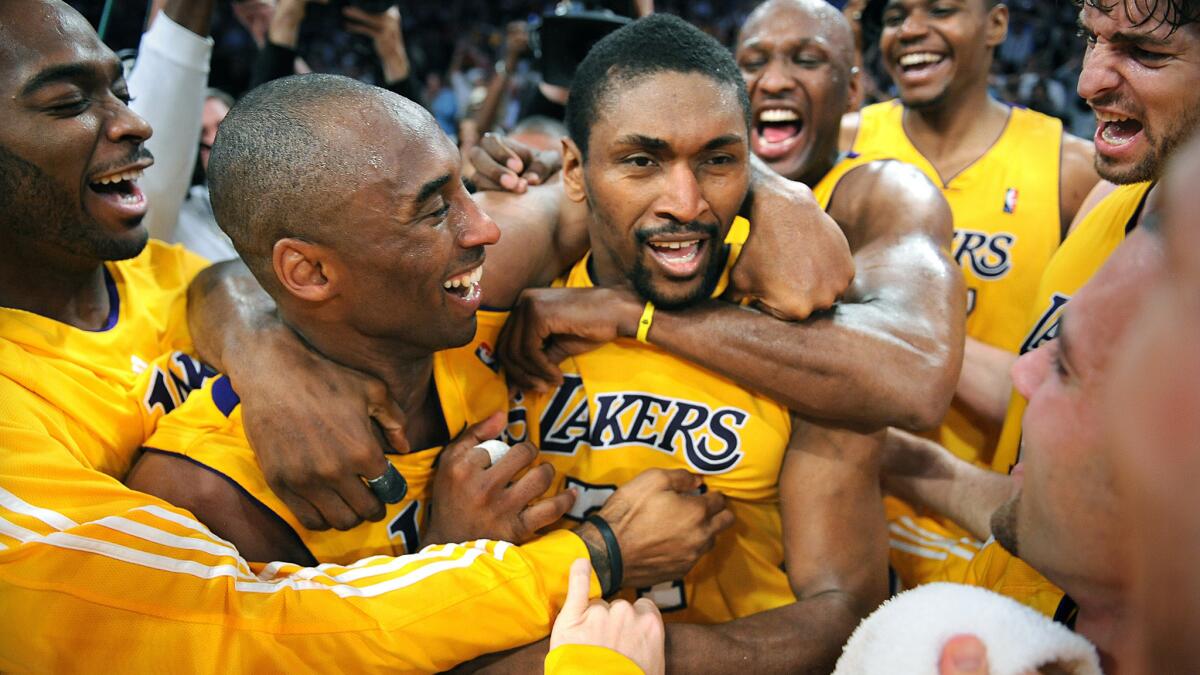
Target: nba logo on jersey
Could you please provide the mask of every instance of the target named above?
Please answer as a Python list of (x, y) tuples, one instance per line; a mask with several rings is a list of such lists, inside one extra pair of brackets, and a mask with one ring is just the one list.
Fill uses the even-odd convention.
[(1014, 213), (1017, 205), (1018, 195), (1018, 190), (1015, 188), (1007, 188), (1005, 195), (1003, 209), (1004, 213), (1010, 214)]
[(499, 366), (495, 358), (491, 347), (485, 342), (481, 342), (475, 353), (482, 363), (495, 372), (499, 372)]

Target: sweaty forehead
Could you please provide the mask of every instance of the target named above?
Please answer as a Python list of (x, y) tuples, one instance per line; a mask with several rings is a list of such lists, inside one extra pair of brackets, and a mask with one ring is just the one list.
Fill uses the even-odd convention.
[[(1100, 35), (1116, 31), (1127, 36), (1145, 36), (1195, 49), (1200, 45), (1200, 24), (1192, 21), (1181, 26), (1172, 25), (1179, 23), (1181, 18), (1173, 7), (1174, 3), (1163, 0), (1110, 0), (1106, 1), (1086, 0), (1079, 14), (1079, 22)], [(1191, 12), (1194, 16), (1198, 11), (1192, 8)]]
[(94, 30), (78, 12), (61, 2), (44, 0), (3, 0), (0, 4), (0, 76), (8, 86), (23, 82), (47, 66), (76, 62), (116, 62), (116, 57), (99, 39)]
[(633, 134), (665, 139), (690, 139), (704, 142), (715, 136), (730, 133), (747, 134), (746, 119), (736, 85), (720, 82), (704, 74), (666, 71), (654, 73), (625, 76), (618, 73), (610, 76), (606, 90), (597, 102), (597, 115), (592, 130), (592, 142), (599, 140), (596, 133), (607, 133), (613, 138)]
[(854, 45), (851, 27), (843, 15), (825, 0), (768, 0), (753, 11), (743, 26), (738, 37), (738, 48), (755, 45), (763, 41), (777, 42), (796, 41), (807, 39), (821, 38), (848, 57), (853, 53)]

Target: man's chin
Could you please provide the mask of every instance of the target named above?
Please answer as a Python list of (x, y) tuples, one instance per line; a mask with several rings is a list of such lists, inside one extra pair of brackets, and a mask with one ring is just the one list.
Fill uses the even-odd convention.
[(88, 243), (89, 251), (81, 252), (103, 261), (120, 261), (134, 258), (141, 254), (149, 242), (149, 234), (147, 229), (139, 222), (118, 235), (98, 238)]

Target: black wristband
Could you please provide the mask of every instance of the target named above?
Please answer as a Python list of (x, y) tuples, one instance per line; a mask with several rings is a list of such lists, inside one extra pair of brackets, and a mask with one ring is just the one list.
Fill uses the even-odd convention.
[(621, 551), (616, 537), (606, 520), (597, 514), (592, 514), (584, 520), (594, 525), (605, 542), (609, 569), (609, 582), (606, 588), (602, 582), (602, 595), (606, 597), (620, 590), (622, 584), (623, 566)]

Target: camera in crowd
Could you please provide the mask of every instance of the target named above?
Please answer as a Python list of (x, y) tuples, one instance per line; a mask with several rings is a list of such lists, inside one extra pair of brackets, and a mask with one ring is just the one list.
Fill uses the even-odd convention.
[(553, 11), (541, 16), (539, 24), (531, 31), (530, 44), (544, 81), (549, 84), (569, 88), (575, 71), (594, 44), (607, 35), (633, 21), (637, 15), (636, 4), (633, 0), (585, 0), (560, 2)]

